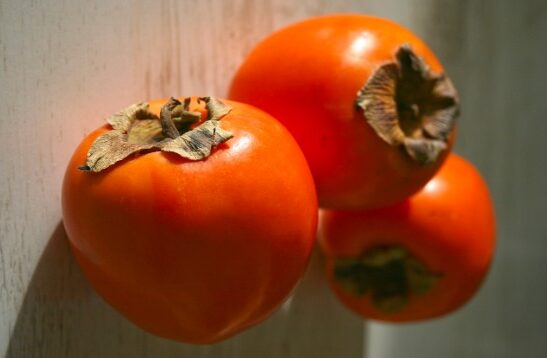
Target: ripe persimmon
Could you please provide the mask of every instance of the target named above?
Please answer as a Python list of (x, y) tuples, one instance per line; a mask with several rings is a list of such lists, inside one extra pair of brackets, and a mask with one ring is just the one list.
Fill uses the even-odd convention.
[(323, 211), (320, 221), (320, 244), (327, 258), (326, 272), (331, 288), (344, 305), (364, 318), (395, 322), (406, 322), (438, 317), (454, 311), (464, 304), (477, 292), (487, 273), (493, 256), (495, 244), (495, 229), (494, 210), (487, 186), (476, 169), (468, 162), (452, 153), (441, 169), (420, 192), (398, 204), (378, 209), (349, 211)]
[(135, 105), (108, 118), (109, 125), (98, 129), (83, 140), (67, 167), (62, 191), (63, 221), (74, 253), (84, 273), (101, 296), (129, 319), (149, 332), (165, 337), (189, 343), (210, 343), (224, 339), (263, 320), (281, 304), (304, 273), (316, 236), (317, 201), (312, 177), (304, 157), (297, 144), (286, 129), (266, 113), (245, 104), (208, 98), (188, 98), (184, 100), (156, 101)]
[(458, 113), (458, 95), (436, 56), (418, 37), (396, 23), (380, 18), (354, 14), (343, 14), (311, 18), (286, 27), (270, 35), (253, 49), (235, 74), (229, 92), (229, 98), (256, 106), (270, 113), (286, 126), (300, 145), (309, 163), (316, 184), (320, 207), (342, 209), (379, 207), (395, 203), (418, 191), (436, 172), (450, 151), (454, 137), (454, 123)]

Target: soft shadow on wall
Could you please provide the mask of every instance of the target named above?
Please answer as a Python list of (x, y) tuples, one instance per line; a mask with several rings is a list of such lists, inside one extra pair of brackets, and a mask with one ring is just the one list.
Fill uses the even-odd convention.
[[(96, 295), (83, 276), (72, 255), (62, 222), (58, 224), (40, 258), (28, 287), (14, 327), (6, 354), (6, 358), (39, 357), (87, 357), (105, 356), (100, 353), (107, 353), (113, 342), (104, 342), (104, 338), (109, 336), (99, 333), (115, 324), (125, 324), (119, 317), (113, 314), (111, 309)], [(115, 342), (120, 337), (109, 337)], [(137, 330), (133, 330), (136, 335), (142, 334)]]
[(59, 223), (50, 238), (46, 247), (41, 256), (28, 287), (14, 328), (11, 337), (6, 356), (9, 358), (34, 356), (38, 352), (47, 352), (48, 355), (58, 357), (66, 356), (71, 349), (75, 332), (81, 332), (84, 336), (87, 332), (77, 327), (88, 326), (94, 310), (83, 306), (94, 305), (95, 298), (90, 287), (85, 281), (71, 254), (64, 229), (62, 223)]
[[(360, 356), (363, 349), (363, 325), (361, 320), (355, 317), (337, 302), (334, 296), (329, 292), (323, 277), (323, 260), (317, 248), (313, 254), (307, 274), (295, 291), (292, 299), (270, 318), (256, 327), (221, 343), (209, 346), (196, 346), (183, 344), (150, 335), (131, 323), (113, 309), (97, 295), (84, 276), (73, 257), (63, 225), (60, 221), (51, 236), (40, 258), (28, 287), (14, 327), (5, 358), (68, 357), (89, 358), (102, 357), (215, 357), (255, 357), (259, 351), (261, 357), (346, 357)], [(338, 329), (325, 329), (324, 324)]]

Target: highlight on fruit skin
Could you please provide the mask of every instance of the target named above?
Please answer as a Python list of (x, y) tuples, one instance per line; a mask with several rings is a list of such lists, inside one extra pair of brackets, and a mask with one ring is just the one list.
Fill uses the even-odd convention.
[(495, 219), (494, 208), (486, 183), (472, 164), (455, 154), (451, 154), (441, 169), (421, 191), (404, 201), (391, 206), (376, 209), (347, 211), (323, 210), (320, 217), (319, 242), (326, 259), (326, 276), (330, 287), (338, 299), (348, 308), (362, 318), (390, 322), (412, 322), (440, 317), (455, 312), (476, 295), (486, 277), (493, 259), (495, 247)]
[(98, 294), (128, 319), (150, 333), (186, 343), (205, 344), (221, 341), (265, 320), (282, 304), (304, 273), (315, 241), (317, 222), (317, 199), (310, 170), (300, 149), (288, 131), (271, 116), (251, 106), (228, 100), (193, 97), (146, 102), (128, 107), (108, 119), (108, 124), (94, 131), (81, 142), (67, 166), (62, 191), (63, 221), (72, 250), (81, 269)]
[(310, 18), (288, 26), (268, 36), (250, 52), (235, 74), (229, 90), (229, 98), (251, 104), (271, 114), (283, 123), (293, 135), (304, 152), (313, 174), (321, 207), (333, 209), (353, 209), (381, 207), (395, 203), (420, 190), (438, 170), (450, 152), (455, 136), (454, 128), (459, 111), (459, 98), (457, 92), (434, 53), (413, 33), (393, 22), (380, 18), (357, 14), (337, 14)]

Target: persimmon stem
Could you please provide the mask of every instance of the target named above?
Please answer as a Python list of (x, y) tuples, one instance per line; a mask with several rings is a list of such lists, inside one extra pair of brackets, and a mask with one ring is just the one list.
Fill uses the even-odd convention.
[(107, 120), (112, 129), (97, 137), (88, 151), (85, 165), (78, 167), (83, 171), (99, 172), (127, 158), (132, 154), (144, 151), (158, 151), (175, 153), (184, 158), (195, 161), (205, 159), (210, 156), (214, 147), (233, 137), (231, 133), (221, 128), (219, 120), (228, 114), (231, 108), (219, 100), (208, 96), (201, 99), (206, 102), (207, 119), (200, 122), (202, 115), (201, 110), (195, 111), (189, 111), (191, 100), (190, 96), (182, 102), (172, 97), (160, 110), (160, 118), (149, 110), (150, 105), (144, 102), (138, 103), (112, 115)]
[(189, 107), (191, 102), (191, 97), (186, 97), (184, 100), (184, 102), (183, 107), (184, 111), (189, 111)]
[(172, 139), (179, 138), (180, 134), (174, 123), (172, 119), (172, 111), (179, 105), (181, 105), (181, 102), (175, 98), (171, 97), (169, 101), (161, 108), (160, 115), (160, 120), (162, 128), (162, 132), (164, 136)]

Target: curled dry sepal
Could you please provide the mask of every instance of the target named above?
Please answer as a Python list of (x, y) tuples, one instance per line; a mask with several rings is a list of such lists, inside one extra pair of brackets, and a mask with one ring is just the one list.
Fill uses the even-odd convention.
[(106, 121), (112, 126), (111, 130), (97, 138), (88, 151), (86, 164), (79, 169), (95, 172), (99, 172), (126, 158), (132, 154), (143, 151), (156, 150), (175, 153), (190, 160), (200, 160), (208, 157), (214, 147), (230, 139), (233, 135), (220, 127), (219, 120), (230, 112), (231, 108), (220, 100), (210, 97), (201, 97), (197, 99), (198, 103), (204, 102), (207, 113), (207, 119), (200, 123), (202, 113), (189, 110), (191, 98), (186, 98), (182, 103), (173, 97), (162, 107), (160, 117), (149, 111), (149, 103), (143, 103), (135, 104), (109, 117)]
[(459, 101), (457, 92), (449, 78), (444, 74), (434, 74), (423, 60), (414, 53), (410, 46), (402, 45), (395, 55), (395, 61), (386, 63), (377, 69), (357, 94), (356, 103), (357, 107), (362, 109), (364, 116), (380, 138), (389, 144), (395, 146), (403, 146), (410, 158), (423, 165), (435, 162), (441, 152), (448, 147), (447, 143), (459, 112)]

